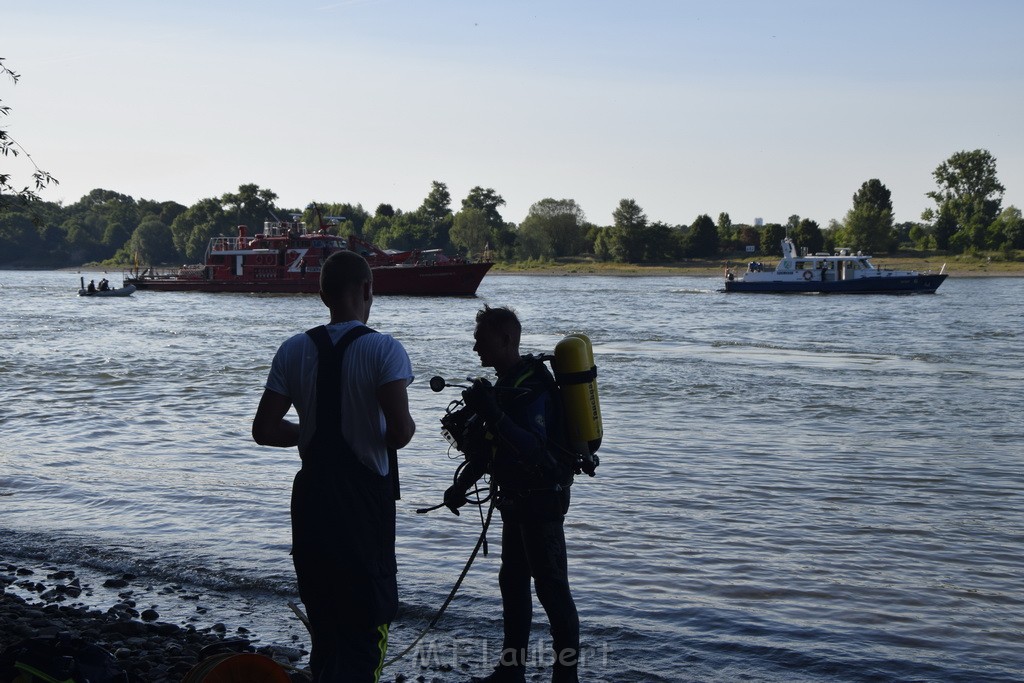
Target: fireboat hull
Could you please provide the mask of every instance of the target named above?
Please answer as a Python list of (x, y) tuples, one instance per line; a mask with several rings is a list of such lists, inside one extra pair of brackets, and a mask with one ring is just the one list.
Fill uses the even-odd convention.
[(449, 258), (440, 249), (384, 250), (355, 235), (344, 237), (332, 232), (334, 223), (325, 223), (321, 216), (318, 230), (310, 232), (295, 213), (292, 221), (266, 221), (262, 232), (249, 238), (246, 226), (238, 226), (238, 236), (217, 235), (210, 238), (203, 263), (162, 270), (150, 268), (125, 272), (124, 283), (141, 290), (252, 293), (311, 294), (319, 292), (320, 268), (334, 252), (352, 250), (365, 258), (373, 274), (373, 292), (379, 295), (450, 296), (473, 296), (483, 278), (493, 264), (489, 261), (471, 262), (461, 258)]
[[(372, 268), (374, 295), (439, 296), (474, 296), (481, 281), (493, 264), (489, 262), (423, 266), (385, 266)], [(184, 292), (188, 291), (246, 293), (312, 294), (319, 293), (319, 272), (308, 272), (304, 274), (279, 273), (276, 269), (267, 269), (255, 277), (242, 277), (227, 279), (208, 278), (204, 272), (197, 277), (183, 277), (176, 273), (127, 275), (124, 280), (125, 285), (133, 285), (140, 290)]]

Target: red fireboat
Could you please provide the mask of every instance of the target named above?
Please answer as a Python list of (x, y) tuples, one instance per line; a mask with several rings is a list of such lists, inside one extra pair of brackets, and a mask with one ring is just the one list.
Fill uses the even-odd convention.
[(400, 251), (384, 250), (355, 236), (345, 238), (331, 233), (324, 227), (315, 232), (308, 232), (303, 222), (267, 221), (261, 234), (248, 238), (246, 226), (239, 226), (237, 236), (220, 236), (211, 238), (203, 264), (187, 265), (172, 269), (136, 268), (124, 273), (124, 286), (133, 285), (140, 290), (260, 293), (318, 293), (320, 266), (332, 252), (348, 249), (363, 255), (372, 268), (374, 295), (474, 296), (481, 281), (493, 264), (489, 261), (472, 262), (459, 258), (448, 257), (438, 249)]

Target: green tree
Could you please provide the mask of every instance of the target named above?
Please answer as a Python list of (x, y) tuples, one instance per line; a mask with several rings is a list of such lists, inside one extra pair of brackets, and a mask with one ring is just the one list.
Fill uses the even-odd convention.
[(548, 234), (543, 223), (538, 220), (531, 220), (529, 216), (518, 226), (515, 248), (515, 257), (520, 260), (536, 260), (549, 261), (554, 258), (554, 251)]
[(431, 190), (424, 199), (420, 207), (421, 211), (428, 216), (436, 220), (443, 219), (451, 214), (451, 195), (446, 184), (435, 180), (431, 184)]
[[(37, 258), (44, 256), (43, 240), (40, 233), (37, 229), (36, 218), (27, 206), (14, 205), (9, 207), (0, 214), (0, 260), (0, 264), (24, 263), (31, 263)], [(64, 235), (58, 231), (59, 236)]]
[(824, 247), (825, 238), (817, 222), (810, 219), (801, 219), (791, 234), (796, 245), (805, 248), (808, 253), (814, 253), (821, 252)]
[(908, 237), (917, 248), (922, 249), (927, 249), (935, 243), (927, 227), (919, 223), (915, 223), (909, 228)]
[(149, 218), (138, 226), (133, 233), (127, 247), (136, 262), (140, 264), (157, 264), (177, 261), (178, 251), (175, 246), (170, 228), (155, 218)]
[(771, 223), (763, 226), (761, 230), (760, 239), (760, 243), (761, 253), (767, 256), (782, 256), (781, 245), (786, 235), (786, 231), (783, 225), (776, 223)]
[(102, 251), (100, 247), (100, 234), (96, 224), (95, 217), (70, 217), (61, 225), (61, 229), (64, 233), (69, 256), (73, 263), (82, 263), (94, 260), (102, 257)]
[(737, 247), (745, 250), (746, 246), (753, 246), (756, 251), (760, 251), (761, 237), (761, 233), (755, 228), (748, 225), (739, 228), (737, 240), (738, 240)]
[(137, 202), (130, 196), (114, 191), (96, 188), (65, 209), (63, 222), (69, 245), (69, 252), (76, 263), (91, 260), (106, 260), (122, 247), (140, 221), (140, 211)]
[(888, 252), (893, 248), (896, 242), (893, 221), (891, 193), (878, 179), (872, 179), (865, 182), (853, 196), (853, 206), (845, 217), (842, 239), (848, 247), (869, 253)]
[(595, 257), (602, 261), (607, 261), (613, 259), (611, 240), (612, 227), (595, 227), (592, 234), (592, 238), (594, 253)]
[(517, 253), (524, 258), (537, 258), (548, 259), (581, 254), (589, 248), (590, 244), (587, 238), (587, 226), (584, 213), (574, 200), (546, 198), (535, 203), (531, 206), (526, 217), (519, 226), (517, 238)]
[(486, 189), (476, 185), (470, 191), (466, 198), (462, 200), (462, 209), (474, 208), (483, 212), (488, 224), (492, 230), (501, 230), (504, 226), (504, 221), (498, 209), (507, 202), (491, 188)]
[(953, 210), (949, 204), (944, 204), (938, 208), (932, 229), (932, 233), (935, 241), (936, 248), (940, 250), (949, 250), (952, 238), (958, 231), (957, 220), (954, 214)]
[(719, 248), (719, 234), (717, 226), (707, 213), (697, 217), (690, 227), (685, 242), (685, 255), (692, 258), (710, 258), (718, 255)]
[(919, 224), (912, 221), (906, 221), (894, 224), (894, 235), (895, 243), (899, 246), (908, 246), (914, 243), (910, 235), (911, 230)]
[(992, 225), (994, 235), (992, 239), (993, 244), (1016, 249), (1024, 249), (1024, 221), (1021, 210), (1012, 205), (1003, 209)]
[(373, 216), (364, 223), (363, 230), (363, 237), (371, 243), (379, 245), (382, 239), (386, 239), (389, 233), (391, 225), (395, 215), (395, 211), (390, 204), (382, 203), (377, 206)]
[[(467, 197), (461, 201), (463, 209), (474, 208), (483, 212), (490, 230), (489, 243), (492, 249), (497, 251), (501, 257), (507, 259), (512, 257), (516, 236), (513, 225), (507, 224), (497, 209), (505, 204), (505, 200), (492, 189), (477, 186), (471, 189)], [(451, 242), (455, 244), (454, 237)]]
[(982, 248), (986, 246), (987, 229), (1000, 213), (1003, 194), (1006, 190), (997, 178), (995, 158), (986, 150), (979, 149), (972, 151), (959, 151), (937, 167), (933, 174), (939, 189), (927, 193), (937, 204), (939, 220), (946, 211), (946, 220), (952, 219), (955, 223), (958, 244)]
[(221, 201), (213, 198), (202, 199), (175, 218), (170, 226), (172, 242), (179, 254), (190, 260), (199, 260), (205, 253), (211, 236), (233, 234), (231, 230), (233, 221), (224, 211)]
[[(268, 189), (261, 189), (255, 184), (244, 184), (239, 186), (237, 192), (223, 194), (220, 200), (225, 214), (235, 226), (246, 225), (251, 235), (263, 232), (264, 222), (270, 220), (281, 210), (276, 207), (274, 203), (278, 197), (275, 193)], [(230, 234), (235, 234), (233, 229)]]
[(172, 224), (175, 219), (185, 211), (187, 207), (175, 201), (159, 201), (140, 199), (136, 203), (140, 218), (153, 217), (168, 226)]
[(377, 232), (377, 243), (380, 247), (401, 250), (409, 250), (419, 248), (427, 248), (437, 246), (437, 239), (433, 232), (433, 224), (420, 212), (398, 212), (388, 220), (386, 228)]
[(0, 263), (29, 267), (61, 267), (80, 264), (91, 258), (90, 254), (101, 252), (95, 240), (86, 240), (90, 249), (82, 252), (83, 258), (75, 262), (70, 258), (66, 232), (62, 227), (67, 218), (67, 208), (58, 204), (37, 199), (29, 202), (15, 201), (0, 212)]
[(733, 243), (737, 237), (737, 231), (734, 227), (729, 214), (726, 212), (720, 212), (716, 225), (720, 244), (723, 245)]
[[(325, 217), (329, 216), (339, 221), (337, 234), (344, 236), (352, 234), (363, 237), (365, 223), (371, 216), (360, 204), (342, 203), (318, 203), (321, 213)], [(311, 205), (301, 218), (309, 225), (314, 221), (315, 212)]]
[(486, 212), (473, 206), (468, 206), (455, 214), (450, 234), (451, 241), (455, 247), (470, 257), (480, 257), (488, 247), (492, 231)]
[(453, 215), (451, 209), (451, 195), (445, 183), (432, 180), (431, 189), (421, 205), (417, 210), (419, 222), (427, 228), (426, 242), (422, 246), (445, 248), (450, 244), (449, 235), (453, 221)]
[(634, 199), (622, 199), (617, 207), (613, 212), (613, 225), (605, 237), (608, 250), (612, 259), (622, 262), (638, 262), (644, 258), (644, 241), (648, 220), (646, 215)]
[[(0, 126), (0, 156), (7, 158), (17, 157), (23, 154), (35, 170), (31, 171), (32, 184), (23, 186), (20, 190), (13, 182), (13, 174), (5, 171), (0, 172), (0, 215), (15, 203), (27, 205), (39, 200), (38, 192), (44, 189), (51, 184), (58, 184), (57, 180), (49, 173), (40, 169), (32, 158), (21, 144), (11, 137), (6, 128)], [(6, 75), (16, 85), (21, 76), (4, 65), (4, 58), (0, 56), (0, 75)], [(10, 116), (10, 107), (2, 104), (0, 99), (0, 117)], [(42, 219), (37, 215), (33, 213), (33, 217), (37, 222)]]
[(834, 252), (840, 245), (843, 229), (843, 225), (834, 218), (829, 220), (828, 226), (823, 230), (824, 238), (824, 251), (830, 252)]
[(683, 256), (686, 245), (685, 240), (680, 230), (660, 221), (656, 221), (647, 225), (642, 232), (642, 240), (643, 250), (640, 260), (644, 262), (661, 262), (677, 260)]

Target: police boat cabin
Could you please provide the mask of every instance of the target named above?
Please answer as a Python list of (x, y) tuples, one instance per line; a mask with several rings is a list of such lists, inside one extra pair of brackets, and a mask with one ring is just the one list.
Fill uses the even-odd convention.
[(823, 293), (934, 293), (946, 278), (945, 264), (939, 273), (882, 269), (872, 263), (872, 257), (861, 253), (854, 254), (848, 249), (842, 249), (833, 254), (797, 255), (797, 248), (788, 236), (782, 242), (783, 257), (774, 270), (766, 269), (761, 264), (752, 262), (739, 277), (727, 268), (724, 292), (753, 292), (786, 293), (810, 292)]

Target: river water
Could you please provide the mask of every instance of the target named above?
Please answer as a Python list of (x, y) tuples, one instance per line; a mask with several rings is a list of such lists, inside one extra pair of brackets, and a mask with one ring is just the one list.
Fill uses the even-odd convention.
[[(397, 520), (402, 610), (392, 632), (392, 654), (413, 642), (448, 594), (480, 531), (477, 515), (415, 514), (415, 508), (438, 503), (455, 465), (439, 432), (439, 417), (456, 390), (433, 394), (426, 383), (434, 373), (455, 380), (482, 373), (471, 350), (474, 313), (484, 303), (515, 306), (524, 322), (523, 352), (549, 351), (566, 332), (585, 331), (595, 343), (605, 430), (598, 476), (577, 478), (567, 525), (571, 578), (582, 621), (584, 680), (613, 683), (638, 681), (1012, 681), (1024, 677), (1024, 278), (957, 278), (954, 274), (934, 296), (741, 295), (719, 293), (716, 278), (488, 275), (475, 298), (378, 297), (369, 324), (404, 341), (418, 378), (409, 391), (418, 434), (401, 454), (403, 495)], [(77, 272), (0, 272), (0, 560), (49, 562), (101, 578), (131, 572), (141, 595), (169, 621), (249, 627), (263, 643), (309, 643), (286, 603), (296, 597), (289, 550), (288, 499), (297, 453), (254, 445), (248, 432), (273, 353), (283, 338), (324, 321), (326, 311), (316, 297), (139, 292), (127, 299), (79, 299)], [(500, 645), (499, 532), (494, 527), (488, 557), (479, 557), (447, 613), (408, 656), (385, 672), (455, 681), (488, 668)], [(535, 637), (543, 645), (547, 626), (539, 609)]]

